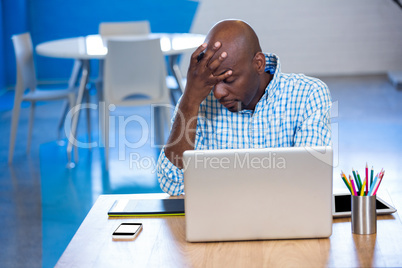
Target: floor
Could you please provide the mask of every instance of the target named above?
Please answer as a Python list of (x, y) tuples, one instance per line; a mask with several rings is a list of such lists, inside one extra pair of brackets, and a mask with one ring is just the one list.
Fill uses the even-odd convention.
[[(1, 244), (0, 257), (1, 267), (53, 267), (99, 194), (112, 193), (159, 192), (154, 167), (159, 150), (149, 139), (141, 146), (135, 146), (141, 143), (140, 121), (125, 124), (123, 140), (118, 139), (121, 132), (116, 132), (116, 145), (111, 151), (110, 170), (106, 171), (104, 167), (103, 149), (97, 147), (90, 149), (81, 148), (79, 152), (79, 161), (75, 169), (66, 169), (65, 145), (60, 145), (57, 141), (56, 127), (61, 111), (59, 102), (38, 105), (30, 154), (25, 153), (28, 115), (27, 105), (23, 106), (18, 133), (14, 160), (12, 165), (7, 165), (8, 146), (11, 116), (10, 103), (13, 94), (3, 93), (0, 97), (0, 216), (1, 220), (0, 237)], [(338, 172), (351, 173), (352, 168), (362, 171), (367, 162), (377, 172), (383, 167), (386, 171), (382, 187), (388, 190), (394, 204), (398, 208), (402, 208), (402, 199), (396, 197), (396, 192), (402, 197), (402, 180), (399, 176), (402, 172), (402, 103), (402, 91), (395, 90), (385, 75), (367, 76), (325, 77), (320, 78), (330, 87), (333, 100), (332, 127), (335, 153), (334, 158), (334, 188), (344, 188)], [(127, 117), (134, 114), (150, 122), (150, 114), (147, 108), (118, 111)], [(86, 121), (84, 117), (80, 120), (78, 140), (85, 142), (87, 138), (86, 131)], [(92, 111), (92, 140), (98, 141), (96, 112)], [(124, 154), (118, 155), (120, 144), (126, 144)], [(94, 89), (92, 90), (92, 101), (96, 101)], [(120, 122), (116, 116), (116, 125)]]

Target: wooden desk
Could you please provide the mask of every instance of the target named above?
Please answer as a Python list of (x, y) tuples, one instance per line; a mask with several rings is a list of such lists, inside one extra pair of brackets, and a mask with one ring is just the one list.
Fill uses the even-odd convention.
[[(282, 240), (203, 243), (186, 243), (185, 238), (185, 224), (184, 217), (122, 218), (108, 218), (107, 212), (117, 198), (168, 198), (163, 194), (153, 194), (149, 195), (102, 195), (96, 202), (58, 262), (56, 267), (327, 267), (402, 267), (402, 223), (398, 214), (383, 216), (378, 217), (377, 234), (371, 235), (352, 235), (351, 230), (350, 218), (338, 219), (334, 220), (332, 236), (328, 239)], [(114, 230), (122, 222), (143, 222), (143, 230), (134, 241), (113, 241), (111, 235)]]

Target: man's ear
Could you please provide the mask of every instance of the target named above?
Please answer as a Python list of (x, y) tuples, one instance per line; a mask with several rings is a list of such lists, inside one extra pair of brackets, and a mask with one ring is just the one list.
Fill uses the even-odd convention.
[(256, 69), (256, 71), (260, 74), (264, 73), (265, 71), (265, 67), (266, 63), (265, 56), (262, 52), (257, 52), (253, 59), (254, 65)]

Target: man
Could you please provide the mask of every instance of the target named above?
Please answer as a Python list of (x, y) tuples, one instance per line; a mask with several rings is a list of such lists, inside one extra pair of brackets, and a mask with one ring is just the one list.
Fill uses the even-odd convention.
[(185, 91), (176, 107), (173, 124), (169, 138), (159, 157), (157, 171), (161, 189), (171, 195), (178, 195), (184, 193), (182, 155), (185, 150), (193, 150), (243, 148), (254, 148), (331, 145), (330, 116), (331, 97), (327, 86), (319, 80), (299, 74), (285, 74), (280, 72), (279, 58), (273, 54), (262, 54), (257, 36), (252, 28), (245, 22), (236, 20), (226, 20), (216, 24), (208, 33), (205, 42), (192, 55), (188, 72)]

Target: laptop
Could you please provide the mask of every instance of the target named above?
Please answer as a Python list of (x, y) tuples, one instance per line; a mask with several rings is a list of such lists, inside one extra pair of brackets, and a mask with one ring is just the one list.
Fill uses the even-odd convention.
[(284, 148), (208, 150), (191, 150), (183, 153), (184, 169), (186, 239), (188, 242), (282, 239), (321, 238), (329, 237), (332, 232), (332, 177), (333, 171), (332, 164), (333, 152), (331, 147), (290, 147)]

